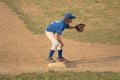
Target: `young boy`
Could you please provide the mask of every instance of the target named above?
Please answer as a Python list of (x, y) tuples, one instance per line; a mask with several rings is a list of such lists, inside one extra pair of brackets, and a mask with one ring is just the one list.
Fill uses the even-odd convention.
[(47, 36), (51, 41), (52, 42), (52, 46), (49, 53), (47, 61), (52, 63), (56, 61), (53, 59), (53, 57), (55, 50), (58, 50), (58, 59), (57, 57), (58, 61), (67, 61), (62, 55), (63, 48), (64, 44), (61, 38), (62, 33), (64, 30), (65, 29), (72, 29), (76, 27), (74, 26), (70, 26), (69, 24), (73, 22), (71, 21), (77, 17), (71, 14), (72, 13), (69, 13), (65, 14), (65, 15), (63, 20), (53, 22), (47, 27), (45, 32)]

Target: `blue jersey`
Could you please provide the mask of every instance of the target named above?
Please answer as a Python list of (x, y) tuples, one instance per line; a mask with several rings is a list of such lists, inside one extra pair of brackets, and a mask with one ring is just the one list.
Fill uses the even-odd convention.
[(47, 28), (46, 31), (50, 32), (59, 33), (57, 34), (61, 35), (64, 29), (69, 27), (69, 24), (67, 24), (63, 21), (65, 20), (59, 20), (61, 21), (56, 21), (51, 23)]

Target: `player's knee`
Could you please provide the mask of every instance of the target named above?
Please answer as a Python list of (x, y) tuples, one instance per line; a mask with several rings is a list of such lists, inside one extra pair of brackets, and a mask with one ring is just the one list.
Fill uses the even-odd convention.
[(62, 47), (58, 47), (57, 50), (62, 50), (64, 48)]
[(52, 49), (56, 50), (59, 45), (59, 43), (55, 43), (52, 45)]
[(53, 44), (54, 47), (58, 47), (59, 46), (59, 42), (58, 44), (57, 42)]

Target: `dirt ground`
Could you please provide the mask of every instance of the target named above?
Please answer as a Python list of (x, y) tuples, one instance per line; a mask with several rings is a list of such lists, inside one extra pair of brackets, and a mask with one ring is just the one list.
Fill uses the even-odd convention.
[[(47, 66), (46, 60), (49, 50), (51, 44), (47, 37), (44, 35), (35, 35), (27, 29), (25, 28), (26, 26), (22, 20), (14, 13), (13, 14), (12, 10), (7, 7), (4, 3), (0, 2), (0, 74), (16, 74), (20, 73), (37, 72), (42, 72), (49, 71), (49, 69)], [(64, 57), (65, 57), (70, 60), (70, 63), (66, 64), (67, 68), (63, 69), (58, 69), (61, 71), (67, 70), (70, 71), (107, 71), (120, 72), (120, 45), (112, 45), (102, 44), (94, 43), (96, 44), (90, 43), (85, 43), (68, 39), (63, 39), (65, 45), (63, 53)], [(57, 54), (57, 53), (55, 53), (54, 57), (56, 60)]]

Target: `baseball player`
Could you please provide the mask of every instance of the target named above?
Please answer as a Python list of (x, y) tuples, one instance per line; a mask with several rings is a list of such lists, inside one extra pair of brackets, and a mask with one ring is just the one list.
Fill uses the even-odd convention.
[(47, 60), (47, 61), (51, 63), (56, 62), (53, 58), (53, 56), (56, 49), (58, 52), (58, 59), (57, 57), (58, 61), (67, 61), (67, 59), (65, 59), (62, 55), (64, 44), (61, 37), (62, 33), (64, 30), (65, 29), (72, 29), (76, 27), (74, 26), (70, 26), (69, 24), (73, 22), (71, 21), (77, 17), (75, 16), (70, 13), (66, 13), (64, 16), (64, 19), (62, 20), (52, 22), (47, 28), (46, 27), (45, 33), (52, 43), (52, 47), (50, 49), (49, 54)]

